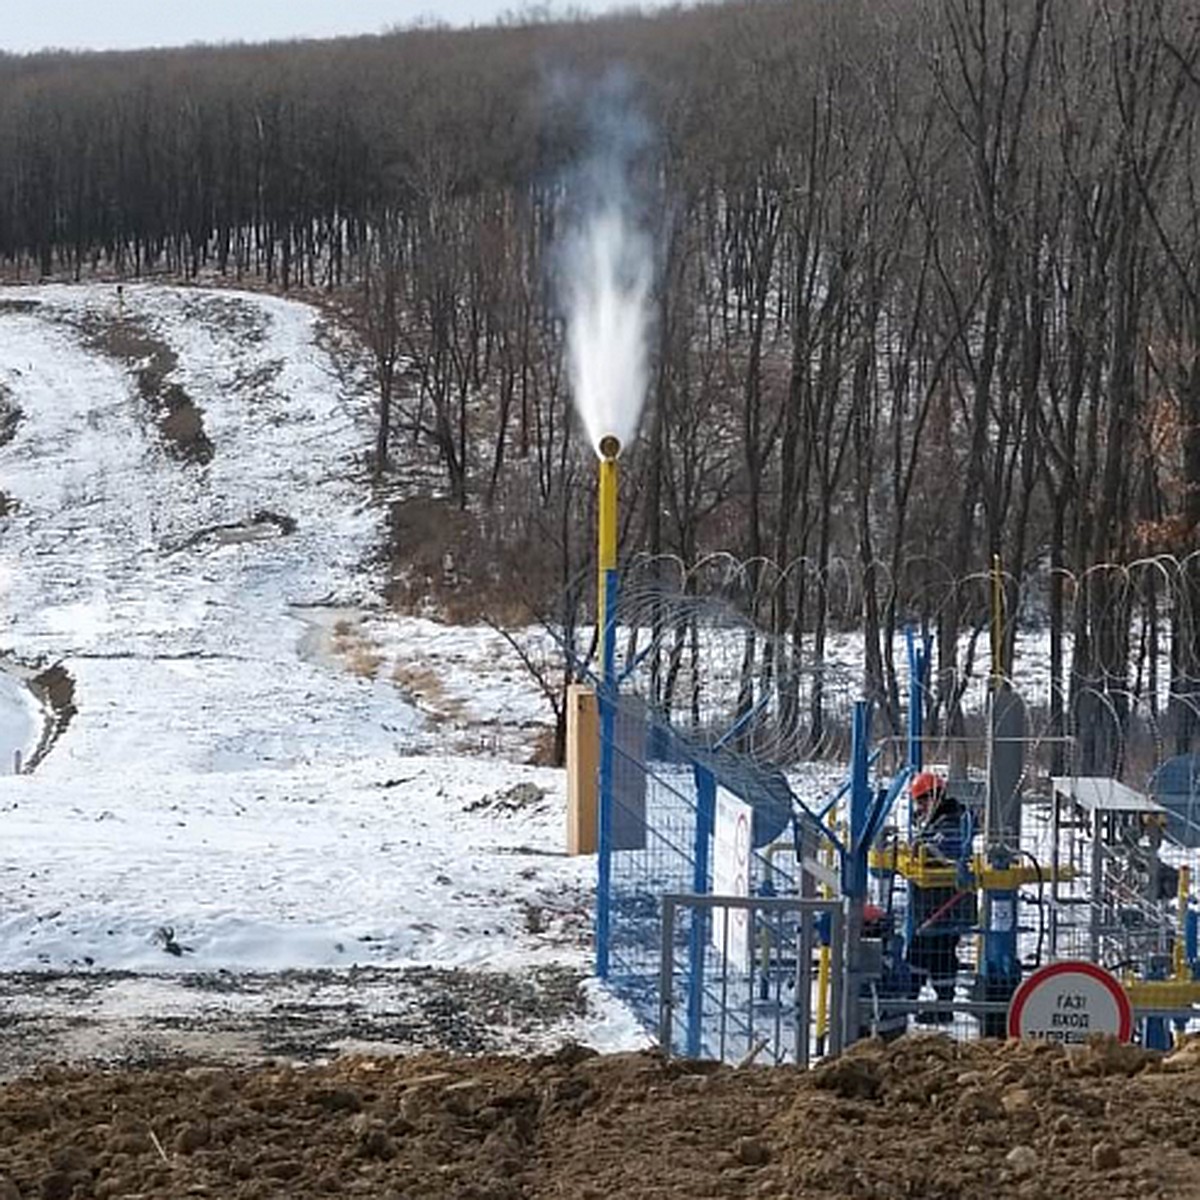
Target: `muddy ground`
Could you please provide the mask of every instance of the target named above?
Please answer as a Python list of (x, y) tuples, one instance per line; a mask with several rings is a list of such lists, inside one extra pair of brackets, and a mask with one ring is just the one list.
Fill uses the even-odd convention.
[(68, 1200), (72, 1197), (373, 1197), (382, 1200), (598, 1200), (605, 1198), (793, 1197), (802, 1200), (996, 1200), (1000, 1198), (1197, 1197), (1200, 1188), (1200, 1043), (1164, 1060), (1127, 1047), (1100, 1043), (1068, 1056), (1058, 1048), (959, 1042), (926, 1035), (885, 1047), (869, 1043), (818, 1070), (713, 1068), (637, 1054), (602, 1057), (571, 1047), (542, 1058), (344, 1057), (328, 1065), (190, 1066), (111, 1071), (48, 1069), (0, 1088), (0, 1197)]
[(102, 1065), (155, 1066), (182, 1062), (248, 1065), (272, 1058), (311, 1063), (354, 1052), (400, 1056), (433, 1049), (457, 1054), (538, 1053), (577, 1035), (589, 1010), (581, 971), (547, 965), (513, 972), (432, 968), (137, 974), (120, 971), (0, 973), (0, 1081), (11, 1079), (51, 1061)]

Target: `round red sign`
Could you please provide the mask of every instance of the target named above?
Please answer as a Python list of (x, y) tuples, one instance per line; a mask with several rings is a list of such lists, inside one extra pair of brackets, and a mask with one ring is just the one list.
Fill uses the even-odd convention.
[(1052, 1041), (1070, 1045), (1085, 1043), (1092, 1034), (1111, 1034), (1123, 1042), (1131, 1040), (1133, 1029), (1133, 1010), (1127, 995), (1117, 979), (1110, 973), (1092, 963), (1083, 961), (1063, 961), (1042, 967), (1027, 978), (1013, 996), (1009, 1007), (1008, 1030), (1010, 1037)]

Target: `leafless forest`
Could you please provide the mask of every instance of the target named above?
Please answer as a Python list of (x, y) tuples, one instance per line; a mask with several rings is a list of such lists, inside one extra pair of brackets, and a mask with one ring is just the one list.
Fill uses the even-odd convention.
[(1191, 745), (1200, 656), (1200, 218), (1200, 9), (1189, 0), (761, 0), (689, 11), (465, 32), (422, 30), (333, 42), (124, 54), (0, 58), (0, 253), (10, 277), (197, 275), (328, 296), (358, 312), (378, 385), (378, 435), (363, 456), (382, 488), (405, 489), (393, 508), (396, 558), (429, 566), (414, 586), (522, 599), (538, 612), (587, 603), (592, 467), (570, 413), (553, 263), (574, 172), (598, 135), (594, 97), (620, 92), (620, 135), (658, 262), (652, 379), (640, 441), (626, 456), (623, 539), (626, 548), (696, 564), (716, 550), (749, 562), (741, 602), (814, 657), (838, 623), (866, 629), (868, 687), (895, 711), (897, 676), (890, 633), (906, 621), (924, 621), (939, 637), (937, 716), (952, 718), (962, 681), (961, 638), (986, 615), (973, 575), (1002, 554), (1010, 609), (1051, 629), (1051, 709), (1086, 724), (1088, 702), (1118, 713), (1162, 705), (1175, 744)]

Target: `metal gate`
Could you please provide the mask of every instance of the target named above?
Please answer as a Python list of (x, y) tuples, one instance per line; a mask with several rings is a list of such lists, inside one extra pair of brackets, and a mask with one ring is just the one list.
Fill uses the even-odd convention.
[(659, 1040), (661, 1052), (744, 1064), (754, 1061), (808, 1065), (814, 1057), (838, 1053), (846, 1042), (850, 1015), (844, 983), (844, 910), (840, 901), (777, 897), (747, 897), (667, 893), (662, 898), (662, 931), (659, 984)]

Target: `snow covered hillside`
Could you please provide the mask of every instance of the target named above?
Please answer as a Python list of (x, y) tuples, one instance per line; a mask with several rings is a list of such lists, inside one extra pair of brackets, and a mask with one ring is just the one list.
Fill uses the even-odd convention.
[[(370, 565), (384, 516), (371, 502), (360, 459), (371, 432), (370, 392), (348, 386), (331, 357), (315, 310), (283, 300), (198, 289), (86, 286), (7, 289), (0, 293), (0, 400), (17, 413), (16, 433), (0, 449), (0, 487), (8, 512), (0, 522), (0, 652), (27, 668), (61, 661), (73, 683), (62, 733), (33, 774), (0, 777), (0, 969), (261, 970), (362, 966), (585, 967), (591, 863), (563, 858), (562, 773), (445, 753), (402, 688), (336, 653), (344, 612), (376, 604)], [(8, 743), (28, 745), (30, 702), (18, 688), (0, 693), (0, 724)], [(486, 694), (490, 703), (530, 712), (531, 686), (509, 667)], [(403, 659), (405, 638), (429, 640), (431, 630), (417, 622), (390, 627), (388, 654)]]
[(27, 758), (37, 744), (40, 727), (41, 712), (29, 690), (19, 681), (7, 675), (0, 674), (0, 772), (12, 771), (19, 763)]

